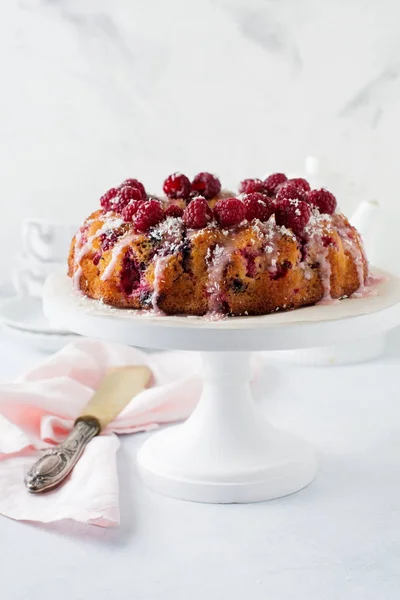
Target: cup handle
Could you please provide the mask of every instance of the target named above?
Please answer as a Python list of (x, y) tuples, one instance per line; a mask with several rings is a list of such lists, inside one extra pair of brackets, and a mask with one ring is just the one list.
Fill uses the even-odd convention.
[(14, 286), (17, 292), (18, 296), (40, 296), (41, 294), (36, 292), (32, 293), (31, 288), (32, 285), (37, 286), (38, 290), (42, 289), (43, 282), (40, 277), (36, 276), (28, 269), (24, 269), (19, 271), (14, 275), (13, 280)]
[(35, 246), (35, 240), (39, 240), (41, 242), (45, 245), (49, 243), (52, 237), (50, 233), (45, 231), (45, 227), (41, 224), (35, 221), (27, 222), (28, 226), (25, 233), (26, 242), (26, 246), (30, 255), (39, 261), (43, 261), (43, 256), (37, 250)]

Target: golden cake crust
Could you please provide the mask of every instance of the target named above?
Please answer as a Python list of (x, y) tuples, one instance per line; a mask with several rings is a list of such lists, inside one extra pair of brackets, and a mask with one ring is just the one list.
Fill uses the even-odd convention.
[(363, 286), (369, 272), (360, 235), (342, 214), (324, 215), (315, 212), (306, 229), (304, 239), (300, 241), (289, 229), (276, 225), (274, 215), (265, 224), (258, 221), (249, 224), (245, 222), (233, 229), (223, 230), (212, 224), (203, 229), (193, 230), (186, 228), (181, 218), (169, 217), (146, 233), (136, 233), (131, 223), (124, 223), (118, 214), (99, 210), (88, 217), (72, 241), (69, 257), (69, 274), (76, 288), (89, 297), (119, 308), (152, 309), (168, 314), (204, 315), (211, 313), (234, 315), (261, 315), (284, 309), (290, 309), (349, 296)]

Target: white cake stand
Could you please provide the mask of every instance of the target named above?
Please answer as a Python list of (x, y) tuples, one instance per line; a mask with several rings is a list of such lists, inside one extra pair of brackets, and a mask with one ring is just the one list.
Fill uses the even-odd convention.
[(342, 301), (331, 306), (317, 306), (260, 317), (230, 318), (219, 321), (208, 321), (201, 318), (160, 316), (128, 310), (113, 309), (72, 291), (71, 279), (55, 273), (47, 281), (44, 291), (44, 309), (50, 320), (67, 329), (85, 335), (142, 347), (201, 351), (203, 359), (203, 392), (197, 407), (184, 424), (167, 428), (155, 434), (143, 444), (138, 456), (139, 469), (143, 479), (152, 488), (166, 495), (194, 501), (221, 503), (262, 501), (289, 494), (301, 489), (311, 482), (316, 472), (315, 454), (309, 444), (289, 433), (277, 430), (263, 419), (254, 403), (249, 386), (251, 351), (292, 349), (332, 344), (388, 330), (400, 323), (400, 279), (391, 276), (377, 288), (379, 294), (374, 297)]

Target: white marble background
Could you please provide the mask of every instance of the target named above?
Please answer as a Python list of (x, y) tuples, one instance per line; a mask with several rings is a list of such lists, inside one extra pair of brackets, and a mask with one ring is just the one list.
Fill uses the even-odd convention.
[(282, 169), (301, 173), (305, 155), (316, 154), (329, 169), (325, 184), (338, 194), (341, 206), (350, 212), (361, 198), (378, 198), (383, 204), (387, 223), (386, 242), (396, 237), (400, 217), (399, 194), (398, 141), (400, 137), (400, 4), (395, 0), (107, 0), (9, 0), (0, 4), (0, 157), (2, 221), (0, 251), (10, 265), (23, 216), (41, 216), (68, 221), (80, 220), (95, 206), (102, 191), (129, 175), (142, 179), (151, 191), (159, 191), (163, 177), (178, 169), (191, 175), (200, 170), (216, 171), (228, 187), (246, 176), (255, 176)]

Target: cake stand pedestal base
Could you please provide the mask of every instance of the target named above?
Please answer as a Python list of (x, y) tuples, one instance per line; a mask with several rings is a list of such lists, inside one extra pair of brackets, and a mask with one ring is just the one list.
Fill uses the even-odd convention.
[(43, 296), (45, 312), (49, 319), (66, 329), (80, 334), (135, 346), (151, 348), (198, 351), (202, 353), (204, 366), (202, 373), (204, 384), (203, 394), (194, 412), (184, 424), (155, 433), (143, 445), (138, 456), (139, 470), (145, 482), (160, 493), (188, 500), (217, 503), (237, 503), (267, 500), (298, 491), (313, 480), (316, 470), (316, 461), (312, 448), (294, 435), (279, 431), (266, 422), (258, 412), (250, 391), (250, 351), (292, 350), (340, 344), (387, 331), (400, 323), (400, 278), (381, 272), (385, 279), (370, 297), (344, 300), (331, 306), (317, 305), (297, 310), (256, 317), (232, 318), (215, 321), (198, 317), (166, 316), (112, 308), (75, 292), (68, 277), (55, 273), (47, 280)]
[(250, 388), (250, 352), (203, 352), (203, 392), (197, 407), (184, 424), (168, 428), (155, 434), (143, 444), (138, 456), (138, 463), (141, 476), (148, 486), (163, 494), (187, 500), (216, 503), (241, 503), (268, 500), (296, 492), (310, 483), (316, 474), (316, 458), (311, 446), (294, 435), (277, 430), (265, 421), (255, 405)]

